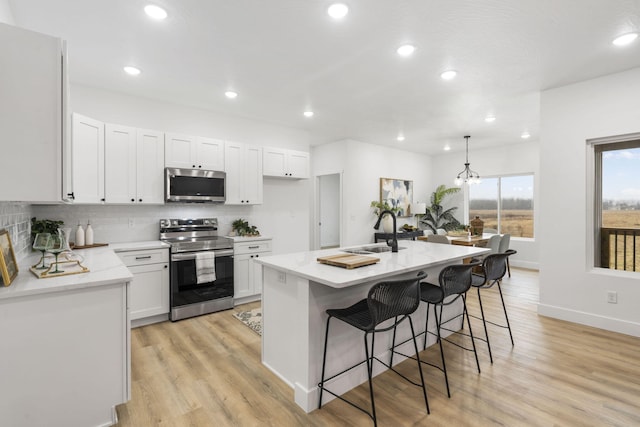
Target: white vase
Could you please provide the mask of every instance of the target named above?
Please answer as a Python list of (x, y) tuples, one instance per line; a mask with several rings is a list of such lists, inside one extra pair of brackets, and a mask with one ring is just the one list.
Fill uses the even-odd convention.
[(393, 222), (393, 218), (389, 215), (385, 215), (382, 220), (383, 231), (386, 233), (393, 233), (394, 231)]

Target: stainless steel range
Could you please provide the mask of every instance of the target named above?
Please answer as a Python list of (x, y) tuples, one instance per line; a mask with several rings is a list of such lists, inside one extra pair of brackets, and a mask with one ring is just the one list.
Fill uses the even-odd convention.
[[(171, 244), (170, 257), (170, 287), (171, 291), (170, 300), (170, 319), (174, 321), (186, 318), (232, 308), (234, 303), (233, 297), (234, 292), (233, 241), (229, 238), (218, 236), (218, 222), (216, 218), (201, 218), (199, 219), (166, 219), (160, 220), (160, 240)], [(215, 264), (215, 280), (198, 284), (197, 263), (204, 263), (202, 253), (214, 254)]]

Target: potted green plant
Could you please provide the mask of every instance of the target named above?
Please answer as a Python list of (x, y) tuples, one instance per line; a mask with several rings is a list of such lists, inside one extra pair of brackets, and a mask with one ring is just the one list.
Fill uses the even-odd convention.
[(253, 237), (261, 235), (256, 226), (250, 225), (248, 221), (240, 218), (232, 222), (232, 234), (239, 236), (249, 236)]
[(448, 196), (456, 193), (460, 191), (460, 187), (454, 187), (448, 188), (444, 185), (439, 185), (431, 196), (431, 206), (427, 206), (427, 212), (420, 218), (420, 225), (431, 230), (435, 235), (438, 229), (443, 229), (448, 231), (457, 229), (460, 225), (460, 222), (454, 217), (453, 213), (457, 208), (455, 206), (444, 210), (443, 204), (443, 200)]

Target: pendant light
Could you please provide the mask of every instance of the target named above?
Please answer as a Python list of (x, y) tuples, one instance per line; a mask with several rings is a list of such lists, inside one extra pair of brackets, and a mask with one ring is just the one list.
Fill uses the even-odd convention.
[(466, 139), (466, 161), (464, 164), (464, 169), (459, 173), (454, 181), (456, 186), (460, 186), (464, 183), (469, 184), (476, 184), (481, 182), (479, 174), (471, 169), (470, 168), (470, 164), (468, 158), (468, 143), (470, 136), (468, 135), (463, 137)]

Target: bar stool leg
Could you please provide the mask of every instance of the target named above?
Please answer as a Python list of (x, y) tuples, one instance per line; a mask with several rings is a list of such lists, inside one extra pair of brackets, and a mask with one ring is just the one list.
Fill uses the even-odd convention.
[[(370, 359), (368, 346), (367, 333), (365, 332), (364, 336), (365, 354), (366, 352), (367, 369), (370, 392), (371, 403), (374, 426), (375, 427), (377, 426), (377, 420), (375, 408), (374, 394), (373, 390), (372, 377), (372, 372), (373, 362), (372, 358)], [(375, 336), (374, 332), (372, 335), (372, 340), (371, 357), (373, 356), (374, 352)]]
[(481, 299), (481, 294), (480, 289), (482, 289), (478, 287), (477, 290), (479, 303), (485, 334), (487, 344), (490, 358), (490, 362), (493, 363), (492, 355), (489, 338), (483, 307)]
[[(423, 351), (426, 350), (426, 346), (428, 338), (428, 327), (429, 313), (431, 304), (429, 303), (427, 303), (426, 315), (425, 326), (425, 331), (424, 333), (425, 335), (423, 347)], [(435, 315), (435, 307), (434, 309), (434, 317)]]
[[(412, 320), (410, 316), (408, 316), (409, 322), (410, 322), (411, 334), (413, 338), (414, 348), (416, 356), (417, 364), (421, 379), (422, 389), (423, 387), (423, 392), (427, 413), (430, 414), (430, 410), (427, 396), (426, 387), (422, 370), (421, 366), (421, 362), (419, 357), (419, 353), (415, 336), (413, 324)], [(375, 419), (374, 422), (375, 424)]]
[(325, 370), (326, 360), (327, 344), (328, 340), (329, 324), (332, 316), (328, 316), (325, 334), (325, 338), (323, 356), (323, 360), (321, 377), (320, 388), (319, 402), (318, 409), (320, 409), (322, 405), (322, 398), (324, 387)]
[(443, 348), (441, 336), (440, 332), (441, 326), (441, 321), (443, 309), (443, 305), (440, 305), (440, 315), (438, 319), (437, 312), (437, 305), (434, 305), (434, 316), (436, 320), (437, 332), (437, 340), (439, 344), (443, 371), (445, 377), (445, 381), (446, 385), (448, 398), (450, 398), (450, 391), (446, 366)]
[(479, 374), (481, 373), (477, 351), (470, 322), (470, 320), (466, 304), (466, 295), (462, 295), (464, 309), (463, 314), (463, 324), (464, 322), (464, 317), (466, 314), (467, 323), (469, 328), (469, 332), (471, 339), (473, 350), (475, 356), (477, 368)]
[(499, 281), (497, 284), (502, 303), (506, 321), (512, 345), (513, 347), (514, 343), (514, 342), (507, 313), (506, 306), (504, 302), (503, 295), (501, 289), (501, 287)]

